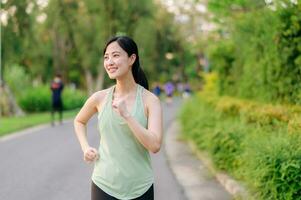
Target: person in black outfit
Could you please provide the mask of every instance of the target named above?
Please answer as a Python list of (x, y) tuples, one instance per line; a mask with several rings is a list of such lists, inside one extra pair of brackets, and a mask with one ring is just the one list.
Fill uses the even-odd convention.
[(63, 81), (62, 83), (61, 75), (57, 73), (53, 80), (51, 84), (52, 96), (52, 100), (51, 117), (51, 122), (52, 126), (54, 125), (55, 117), (55, 112), (59, 112), (60, 123), (62, 124), (63, 110), (63, 106), (62, 97), (61, 97), (64, 86)]

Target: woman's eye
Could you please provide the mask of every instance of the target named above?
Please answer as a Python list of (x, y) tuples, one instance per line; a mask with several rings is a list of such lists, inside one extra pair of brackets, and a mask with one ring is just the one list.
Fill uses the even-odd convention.
[(107, 60), (109, 58), (106, 56), (105, 55), (104, 60)]
[(114, 57), (119, 57), (119, 54), (115, 54), (115, 55), (112, 56)]

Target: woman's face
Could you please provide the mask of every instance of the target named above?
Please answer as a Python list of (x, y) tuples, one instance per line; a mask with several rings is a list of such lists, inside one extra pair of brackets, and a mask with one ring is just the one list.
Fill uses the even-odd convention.
[(123, 50), (116, 41), (108, 45), (105, 52), (104, 59), (104, 66), (108, 74), (111, 79), (115, 79), (124, 75), (129, 72), (133, 63), (134, 63), (135, 57), (134, 53), (133, 55), (129, 57), (126, 51)]

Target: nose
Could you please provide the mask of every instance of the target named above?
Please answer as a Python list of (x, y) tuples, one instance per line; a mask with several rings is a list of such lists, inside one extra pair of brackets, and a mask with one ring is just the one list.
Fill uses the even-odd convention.
[(104, 62), (108, 65), (112, 65), (114, 63), (112, 59), (110, 57)]

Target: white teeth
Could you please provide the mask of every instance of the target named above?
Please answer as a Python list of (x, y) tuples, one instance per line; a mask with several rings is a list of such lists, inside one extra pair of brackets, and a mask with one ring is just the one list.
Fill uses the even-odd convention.
[(116, 68), (108, 68), (108, 71), (110, 72), (114, 72), (118, 69)]

